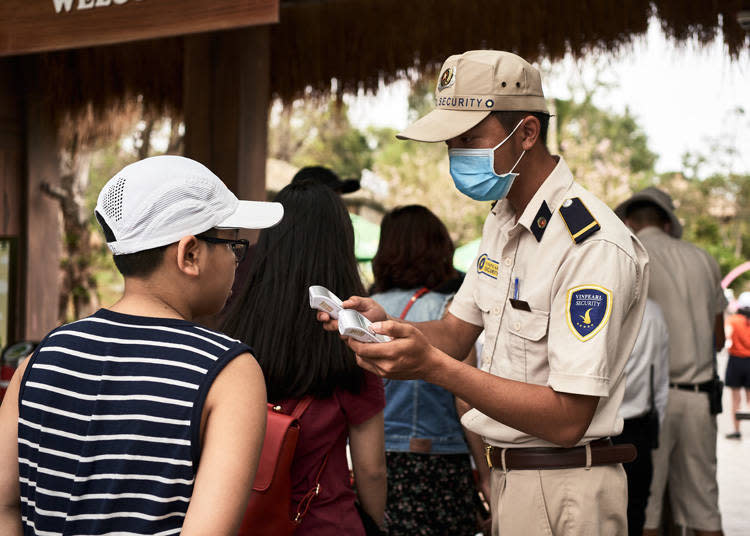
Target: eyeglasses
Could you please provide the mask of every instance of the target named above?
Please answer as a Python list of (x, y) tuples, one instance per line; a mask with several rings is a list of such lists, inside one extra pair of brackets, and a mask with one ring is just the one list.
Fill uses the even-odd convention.
[(241, 263), (245, 256), (249, 247), (249, 241), (245, 239), (226, 239), (201, 235), (196, 235), (196, 238), (205, 242), (215, 244), (228, 244), (235, 256), (237, 263)]

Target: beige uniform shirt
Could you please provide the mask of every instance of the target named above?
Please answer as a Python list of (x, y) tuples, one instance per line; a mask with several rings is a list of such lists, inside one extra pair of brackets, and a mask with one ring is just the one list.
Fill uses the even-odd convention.
[[(453, 302), (449, 312), (463, 320), (485, 329), (485, 343), (481, 358), (481, 369), (501, 377), (528, 383), (549, 386), (556, 391), (601, 397), (593, 419), (581, 442), (619, 434), (623, 424), (618, 412), (625, 388), (623, 369), (636, 339), (646, 302), (648, 278), (646, 250), (607, 206), (575, 182), (564, 160), (560, 156), (558, 164), (536, 193), (517, 222), (507, 199), (498, 203), (486, 219), (478, 256)], [(552, 444), (500, 423), (476, 410), (471, 410), (464, 415), (461, 423), (495, 446), (548, 446)], [(565, 221), (573, 222), (571, 230)]]
[(661, 307), (666, 320), (669, 334), (669, 370), (670, 382), (695, 384), (710, 380), (713, 375), (714, 343), (714, 326), (716, 315), (723, 312), (727, 305), (720, 282), (721, 276), (718, 264), (707, 252), (689, 243), (672, 237), (656, 227), (648, 227), (638, 232), (638, 237), (646, 248), (650, 258), (650, 279), (649, 296)]

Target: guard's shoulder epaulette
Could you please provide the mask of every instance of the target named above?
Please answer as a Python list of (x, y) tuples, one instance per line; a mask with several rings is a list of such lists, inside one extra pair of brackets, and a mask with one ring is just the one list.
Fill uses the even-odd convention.
[(564, 201), (559, 210), (562, 217), (569, 231), (571, 237), (577, 245), (582, 242), (602, 228), (581, 200), (579, 197), (568, 199)]

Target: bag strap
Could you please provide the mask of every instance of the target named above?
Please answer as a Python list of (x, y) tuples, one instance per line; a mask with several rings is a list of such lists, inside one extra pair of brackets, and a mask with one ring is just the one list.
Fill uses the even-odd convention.
[(319, 482), (328, 460), (330, 454), (330, 450), (325, 456), (322, 464), (316, 476), (315, 483), (313, 487), (303, 496), (298, 505), (296, 513), (293, 520), (296, 524), (300, 524), (304, 516), (306, 515), (310, 508), (312, 501), (320, 492), (321, 487)]
[(655, 410), (654, 391), (653, 379), (654, 373), (654, 366), (655, 365), (651, 364), (650, 369), (650, 409), (651, 411)]
[(298, 402), (291, 414), (294, 419), (299, 420), (304, 413), (310, 405), (313, 400), (313, 396), (306, 396)]
[[(325, 456), (322, 464), (316, 476), (314, 486), (303, 496), (298, 505), (297, 511), (293, 519), (294, 523), (300, 524), (303, 518), (309, 510), (312, 501), (320, 492), (320, 479), (327, 464), (328, 459), (333, 447)], [(292, 418), (299, 420), (304, 413), (308, 408), (314, 399), (312, 396), (306, 396), (299, 401), (291, 413)]]
[(418, 299), (425, 294), (429, 292), (429, 290), (427, 287), (423, 287), (418, 289), (410, 299), (403, 310), (399, 318), (403, 320), (406, 316), (410, 309), (416, 301)]

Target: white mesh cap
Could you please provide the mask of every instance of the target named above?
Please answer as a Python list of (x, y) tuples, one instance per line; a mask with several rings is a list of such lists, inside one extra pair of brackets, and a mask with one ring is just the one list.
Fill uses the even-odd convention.
[(263, 229), (277, 224), (283, 217), (283, 206), (279, 203), (238, 200), (217, 176), (200, 163), (184, 157), (166, 155), (148, 158), (127, 166), (108, 181), (100, 192), (95, 211), (112, 232), (107, 235), (108, 246), (114, 255), (124, 255), (171, 244), (186, 236), (199, 234), (213, 228)]

